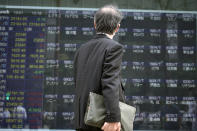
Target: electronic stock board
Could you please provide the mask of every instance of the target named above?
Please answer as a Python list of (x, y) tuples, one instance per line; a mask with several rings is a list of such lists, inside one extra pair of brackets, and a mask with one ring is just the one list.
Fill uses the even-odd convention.
[[(93, 26), (93, 17), (96, 9), (46, 8), (42, 8), (38, 9), (17, 7), (19, 8), (1, 8), (0, 11), (0, 127), (19, 129), (23, 128), (36, 129), (73, 129), (74, 115), (73, 108), (74, 93), (73, 70), (73, 57), (77, 49), (84, 43), (91, 39), (95, 33)], [(137, 10), (122, 10), (124, 17), (119, 31), (114, 38), (124, 46), (124, 52), (122, 66), (122, 81), (125, 88), (125, 92), (127, 103), (136, 107), (137, 109), (134, 125), (134, 130), (163, 130), (167, 129), (171, 130), (188, 129), (196, 129), (197, 91), (197, 71), (196, 64), (197, 59), (196, 50), (196, 12), (181, 12), (159, 11)]]

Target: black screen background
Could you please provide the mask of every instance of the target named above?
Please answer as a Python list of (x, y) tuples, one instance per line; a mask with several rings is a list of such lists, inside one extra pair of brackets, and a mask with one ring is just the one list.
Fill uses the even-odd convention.
[[(67, 9), (63, 10), (53, 9), (45, 10), (23, 9), (0, 9), (0, 18), (0, 81), (0, 104), (1, 128), (31, 128), (35, 129), (39, 128), (60, 129), (73, 129), (74, 116), (73, 107), (74, 93), (73, 70), (73, 59), (75, 51), (84, 43), (91, 39), (95, 32), (93, 26), (93, 19), (94, 11), (83, 9)], [(120, 31), (113, 38), (125, 46), (122, 67), (122, 81), (125, 88), (125, 92), (127, 103), (136, 107), (137, 109), (134, 125), (134, 130), (157, 130), (172, 129), (176, 130), (183, 129), (190, 129), (194, 128), (196, 121), (197, 80), (196, 69), (196, 14), (185, 12), (180, 13), (172, 12), (141, 11), (123, 10), (124, 18), (121, 23)]]

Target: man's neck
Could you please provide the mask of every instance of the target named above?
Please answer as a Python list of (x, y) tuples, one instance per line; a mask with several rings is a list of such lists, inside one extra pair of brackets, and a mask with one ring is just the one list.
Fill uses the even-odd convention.
[(112, 34), (102, 33), (98, 32), (100, 33), (96, 33), (99, 34), (105, 34), (108, 38), (113, 39), (114, 35), (115, 34), (110, 35)]
[(106, 34), (108, 38), (109, 37), (111, 39), (113, 39), (114, 35)]

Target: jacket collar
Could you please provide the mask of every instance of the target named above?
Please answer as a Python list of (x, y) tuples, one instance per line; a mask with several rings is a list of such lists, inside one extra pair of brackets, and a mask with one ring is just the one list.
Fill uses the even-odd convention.
[(97, 34), (92, 38), (96, 39), (101, 38), (105, 38), (110, 39), (110, 38), (106, 36), (108, 35), (102, 34)]

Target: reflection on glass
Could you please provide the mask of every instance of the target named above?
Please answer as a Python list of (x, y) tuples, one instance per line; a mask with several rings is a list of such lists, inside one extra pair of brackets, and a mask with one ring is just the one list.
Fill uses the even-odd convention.
[[(90, 10), (75, 10), (43, 9), (39, 10), (33, 9), (10, 9), (2, 8), (0, 11), (0, 107), (0, 127), (19, 129), (23, 128), (38, 129), (73, 129), (74, 117), (73, 107), (74, 95), (73, 66), (73, 58), (76, 51), (82, 44), (92, 38), (95, 33), (93, 26), (93, 16), (95, 12)], [(194, 131), (197, 127), (197, 123), (196, 116), (197, 106), (196, 102), (197, 98), (196, 53), (196, 14), (183, 12), (161, 12), (125, 11), (123, 20), (119, 31), (114, 38), (124, 45), (124, 53), (122, 67), (122, 83), (125, 87), (125, 91), (127, 103), (135, 106), (137, 109), (134, 125), (134, 130), (190, 130)]]

